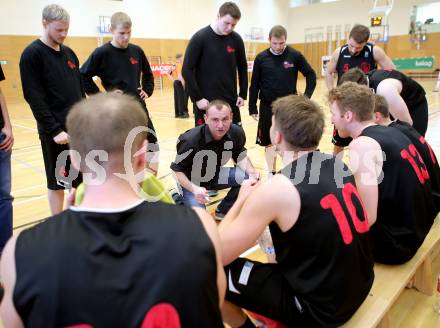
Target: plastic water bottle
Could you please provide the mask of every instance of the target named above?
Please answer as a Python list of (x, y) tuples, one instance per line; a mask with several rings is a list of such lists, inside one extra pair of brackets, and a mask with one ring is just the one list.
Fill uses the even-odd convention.
[(258, 239), (258, 243), (260, 247), (266, 255), (269, 263), (276, 263), (276, 257), (275, 250), (272, 239), (269, 227), (268, 228), (267, 226), (261, 235)]
[(434, 309), (439, 315), (440, 313), (440, 274), (437, 279), (437, 290), (434, 301)]

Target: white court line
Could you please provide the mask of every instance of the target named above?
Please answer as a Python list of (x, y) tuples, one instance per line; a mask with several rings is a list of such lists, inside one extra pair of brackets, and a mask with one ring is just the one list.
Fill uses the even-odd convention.
[(239, 257), (245, 257), (252, 253), (256, 251), (260, 248), (258, 244), (254, 246), (241, 254)]
[(45, 195), (35, 196), (29, 199), (27, 199), (19, 201), (14, 201), (13, 203), (14, 207), (20, 205), (32, 202), (40, 199), (45, 198), (47, 197), (46, 193)]
[(12, 126), (17, 127), (24, 128), (22, 129), (27, 129), (33, 131), (39, 131), (35, 128), (34, 128), (18, 124), (14, 123), (13, 122)]
[(22, 188), (14, 190), (12, 190), (12, 194), (21, 193), (21, 192), (30, 190), (35, 189), (46, 186), (46, 184), (44, 183), (42, 184), (35, 185), (28, 187)]
[(13, 160), (17, 162), (25, 167), (30, 169), (35, 172), (41, 174), (45, 176), (46, 175), (44, 170), (40, 169), (37, 167), (23, 160), (18, 159), (14, 156), (12, 156), (12, 160)]

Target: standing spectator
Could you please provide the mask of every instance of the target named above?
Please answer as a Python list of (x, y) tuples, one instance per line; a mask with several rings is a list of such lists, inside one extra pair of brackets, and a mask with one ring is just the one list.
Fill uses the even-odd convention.
[[(276, 155), (271, 144), (269, 131), (271, 126), (272, 118), (272, 110), (271, 106), (272, 102), (278, 98), (292, 94), (297, 94), (297, 82), (298, 72), (301, 72), (306, 78), (306, 88), (304, 93), (309, 99), (312, 95), (316, 86), (316, 74), (312, 68), (300, 52), (286, 45), (287, 31), (283, 26), (277, 25), (270, 30), (269, 37), (270, 47), (257, 55), (254, 62), (251, 83), (249, 91), (249, 112), (255, 120), (258, 120), (258, 126), (256, 143), (265, 147), (265, 156), (268, 170), (273, 172), (276, 171)], [(260, 98), (259, 112), (257, 109), (257, 99)]]
[(78, 59), (75, 53), (68, 47), (63, 44), (68, 32), (70, 19), (68, 12), (59, 5), (54, 4), (44, 7), (42, 15), (42, 21), (44, 32), (41, 38), (34, 41), (26, 47), (20, 58), (20, 72), (24, 97), (28, 103), (37, 122), (39, 136), (42, 149), (47, 180), (48, 196), (51, 213), (56, 214), (62, 211), (64, 199), (64, 189), (76, 186), (79, 182), (79, 178), (72, 182), (71, 177), (77, 176), (78, 172), (70, 172), (70, 160), (68, 159), (65, 166), (57, 164), (57, 157), (64, 151), (68, 149), (69, 137), (66, 131), (65, 121), (71, 106), (85, 96), (82, 85)]
[(177, 53), (175, 58), (176, 60), (175, 68), (170, 72), (171, 79), (173, 80), (174, 97), (175, 117), (178, 118), (189, 118), (188, 109), (188, 94), (185, 88), (185, 80), (183, 79), (182, 72), (183, 55), (181, 53)]
[[(215, 22), (194, 34), (189, 43), (186, 51), (182, 71), (193, 105), (196, 126), (204, 124), (204, 114), (210, 101), (220, 99), (225, 100), (230, 106), (233, 112), (233, 122), (241, 126), (241, 119), (239, 107), (243, 106), (246, 98), (248, 85), (247, 66), (244, 43), (240, 35), (233, 31), (241, 17), (241, 13), (237, 5), (232, 2), (226, 2), (220, 6)], [(237, 96), (237, 72), (239, 83), (239, 92)]]

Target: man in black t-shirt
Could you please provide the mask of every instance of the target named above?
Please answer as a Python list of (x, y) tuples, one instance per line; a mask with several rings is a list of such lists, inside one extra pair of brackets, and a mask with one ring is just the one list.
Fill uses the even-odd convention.
[(44, 32), (41, 38), (32, 42), (23, 52), (20, 59), (20, 71), (23, 93), (24, 97), (28, 103), (37, 122), (38, 131), (42, 149), (47, 180), (48, 195), (50, 210), (53, 215), (63, 210), (64, 190), (80, 183), (80, 178), (75, 170), (70, 170), (70, 160), (58, 156), (68, 150), (69, 138), (65, 125), (65, 121), (71, 106), (85, 96), (80, 75), (78, 58), (70, 48), (63, 45), (69, 28), (69, 15), (65, 9), (57, 5), (48, 5), (43, 10), (43, 22)]
[(398, 130), (374, 124), (374, 96), (368, 87), (352, 82), (345, 82), (340, 86), (330, 91), (328, 98), (331, 109), (331, 118), (336, 128), (349, 134), (353, 139), (349, 146), (349, 158), (359, 192), (367, 211), (370, 227), (370, 235), (373, 247), (373, 254), (375, 261), (390, 264), (399, 264), (410, 260), (419, 248), (430, 229), (437, 214), (437, 210), (432, 196), (431, 181), (424, 162), (417, 150), (408, 138)]
[[(271, 28), (269, 35), (270, 47), (257, 55), (254, 62), (251, 83), (249, 90), (249, 113), (258, 123), (256, 143), (265, 147), (265, 156), (268, 171), (276, 172), (276, 155), (274, 150), (271, 146), (269, 132), (272, 120), (272, 114), (271, 103), (278, 98), (284, 96), (291, 94), (297, 94), (297, 82), (298, 72), (301, 72), (306, 78), (306, 88), (304, 93), (309, 99), (312, 95), (316, 85), (316, 75), (314, 71), (300, 52), (286, 45), (287, 31), (283, 26), (278, 25)], [(257, 109), (257, 103), (258, 98), (260, 99), (259, 112)]]
[(159, 148), (156, 133), (150, 116), (149, 115), (145, 102), (153, 94), (154, 86), (154, 78), (148, 61), (143, 50), (139, 46), (129, 43), (131, 35), (132, 22), (129, 16), (122, 12), (115, 12), (111, 18), (111, 30), (113, 37), (111, 41), (96, 49), (93, 52), (82, 66), (80, 70), (84, 80), (85, 93), (92, 94), (99, 92), (99, 89), (93, 81), (93, 76), (98, 76), (101, 80), (102, 84), (106, 91), (113, 91), (130, 94), (138, 99), (149, 117), (147, 138), (149, 143), (149, 149), (153, 154), (149, 154), (148, 167), (155, 174), (157, 174), (158, 166), (158, 154)]
[[(14, 141), (11, 124), (4, 95), (0, 87), (0, 256), (7, 241), (12, 235), (12, 219), (13, 215), (11, 189), (11, 154)], [(6, 80), (0, 64), (0, 81)]]
[[(247, 156), (245, 145), (246, 139), (244, 131), (240, 126), (232, 123), (232, 112), (229, 104), (221, 100), (213, 100), (208, 106), (205, 115), (205, 124), (193, 128), (180, 135), (177, 146), (177, 155), (175, 161), (171, 164), (171, 168), (175, 174), (178, 182), (181, 187), (185, 205), (204, 208), (209, 201), (208, 190), (218, 190), (231, 187), (230, 191), (218, 206), (216, 212), (220, 218), (227, 212), (234, 202), (241, 184), (246, 175), (258, 178), (258, 173)], [(238, 167), (223, 167), (231, 158)]]
[[(100, 93), (80, 102), (73, 107), (67, 119), (67, 126), (71, 139), (72, 163), (84, 173), (85, 193), (80, 206), (70, 208), (56, 215), (10, 239), (1, 258), (1, 275), (5, 290), (5, 296), (1, 304), (2, 320), (6, 327), (168, 327), (223, 328), (220, 308), (224, 298), (225, 278), (222, 268), (220, 241), (215, 222), (206, 211), (157, 202), (146, 202), (138, 193), (137, 177), (145, 172), (146, 131), (142, 131), (134, 137), (127, 148), (126, 142), (134, 128), (147, 125), (147, 117), (139, 102), (126, 95)], [(99, 155), (100, 162), (93, 165), (86, 158), (92, 151)]]
[[(239, 108), (243, 106), (246, 98), (248, 85), (247, 66), (244, 43), (240, 35), (233, 31), (241, 16), (241, 12), (236, 4), (232, 2), (226, 2), (220, 8), (215, 22), (195, 33), (189, 42), (185, 55), (182, 71), (194, 108), (195, 126), (202, 125), (204, 121), (204, 113), (210, 101), (220, 99), (227, 101), (233, 112), (233, 122), (241, 126), (241, 118)], [(237, 95), (237, 72), (239, 83), (239, 92)]]
[[(236, 202), (219, 226), (223, 249), (223, 261), (228, 281), (226, 300), (223, 312), (223, 319), (233, 327), (253, 327), (240, 308), (248, 310), (283, 323), (288, 327), (339, 327), (352, 316), (367, 296), (373, 282), (373, 262), (368, 243), (368, 220), (350, 171), (340, 159), (316, 150), (324, 130), (324, 115), (321, 108), (306, 97), (290, 95), (276, 100), (273, 104), (273, 113), (270, 137), (283, 159), (286, 166), (270, 180), (260, 185), (244, 183)], [(264, 264), (238, 257), (242, 253), (254, 245), (255, 241), (269, 224), (277, 263)]]
[[(333, 76), (336, 72), (338, 84), (343, 74), (352, 68), (360, 68), (365, 74), (376, 68), (378, 63), (382, 69), (395, 69), (395, 66), (391, 60), (386, 54), (381, 47), (376, 46), (368, 41), (370, 37), (370, 32), (369, 28), (363, 25), (357, 24), (351, 29), (347, 44), (335, 50), (332, 55), (330, 61), (327, 65), (325, 73), (326, 85), (330, 91), (334, 86), (334, 80)], [(344, 149), (350, 143), (352, 139), (346, 135), (341, 135), (335, 128), (333, 132), (332, 142), (335, 146), (334, 151), (335, 155)]]

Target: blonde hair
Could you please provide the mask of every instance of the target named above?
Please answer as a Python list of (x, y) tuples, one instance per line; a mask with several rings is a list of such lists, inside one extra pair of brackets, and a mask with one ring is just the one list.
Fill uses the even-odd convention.
[(44, 8), (42, 12), (42, 19), (45, 20), (50, 23), (50, 22), (57, 21), (70, 22), (70, 16), (66, 10), (62, 7), (56, 4), (51, 4), (44, 7)]
[[(70, 148), (78, 152), (83, 159), (91, 150), (102, 150), (111, 155), (115, 166), (119, 166), (123, 163), (125, 142), (130, 132), (135, 128), (139, 126), (147, 127), (147, 117), (138, 100), (131, 96), (112, 93), (98, 93), (87, 98), (75, 104), (68, 114), (66, 124), (68, 133), (70, 137)], [(131, 154), (137, 151), (146, 137), (146, 132), (143, 131), (136, 136), (132, 145)], [(81, 160), (80, 170), (84, 172), (87, 169)]]
[(122, 25), (125, 27), (130, 27), (132, 26), (132, 22), (130, 18), (126, 13), (122, 12), (115, 12), (111, 17), (111, 26), (112, 28), (116, 28), (118, 25)]

